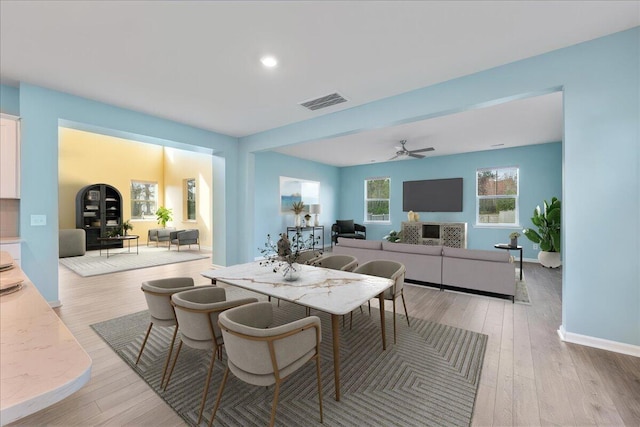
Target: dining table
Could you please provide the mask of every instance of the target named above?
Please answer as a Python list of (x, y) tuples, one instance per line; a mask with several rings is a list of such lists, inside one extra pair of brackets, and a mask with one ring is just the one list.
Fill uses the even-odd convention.
[(380, 303), (380, 319), (383, 350), (386, 350), (385, 314), (383, 294), (385, 290), (392, 287), (395, 282), (391, 279), (306, 265), (296, 265), (300, 277), (294, 281), (287, 281), (280, 271), (274, 271), (273, 265), (260, 261), (207, 270), (201, 275), (212, 280), (213, 284), (223, 283), (293, 303), (330, 314), (333, 352), (334, 372), (335, 400), (340, 401), (340, 317), (356, 309), (371, 299), (378, 298)]

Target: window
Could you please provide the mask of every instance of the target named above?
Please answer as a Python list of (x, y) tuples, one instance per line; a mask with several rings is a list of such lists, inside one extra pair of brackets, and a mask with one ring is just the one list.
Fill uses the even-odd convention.
[(157, 209), (157, 201), (158, 187), (156, 182), (131, 181), (131, 219), (145, 219), (150, 217), (154, 217)]
[(390, 215), (389, 211), (390, 201), (390, 179), (386, 177), (384, 178), (371, 178), (365, 180), (365, 222), (390, 222)]
[(476, 224), (483, 225), (511, 226), (519, 224), (518, 211), (519, 177), (519, 169), (515, 167), (501, 168), (477, 169), (477, 211), (476, 209), (477, 217)]
[(184, 190), (185, 198), (185, 213), (184, 217), (189, 221), (196, 221), (196, 180), (193, 178), (185, 180)]

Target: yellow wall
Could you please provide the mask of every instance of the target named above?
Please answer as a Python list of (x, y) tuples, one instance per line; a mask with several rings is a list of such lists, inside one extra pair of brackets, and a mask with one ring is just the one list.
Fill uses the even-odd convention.
[[(158, 182), (158, 205), (172, 208), (174, 220), (166, 225), (180, 229), (191, 228), (199, 228), (201, 245), (211, 247), (211, 225), (212, 175), (211, 156), (175, 149), (66, 128), (59, 128), (59, 228), (75, 228), (75, 198), (79, 190), (87, 184), (104, 183), (117, 187), (123, 198), (123, 220), (130, 219), (131, 212), (130, 199), (130, 180)], [(183, 222), (182, 181), (187, 178), (197, 178), (197, 222)], [(146, 242), (147, 230), (159, 227), (154, 216), (146, 220), (131, 220), (134, 228), (130, 233), (140, 235), (142, 242)]]

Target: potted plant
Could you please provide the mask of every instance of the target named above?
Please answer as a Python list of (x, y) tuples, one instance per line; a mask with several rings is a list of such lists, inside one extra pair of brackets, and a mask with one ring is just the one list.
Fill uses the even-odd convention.
[(157, 217), (157, 223), (162, 225), (163, 228), (166, 228), (166, 223), (170, 221), (172, 221), (172, 209), (169, 209), (162, 206), (161, 206), (156, 210), (155, 214)]
[(561, 202), (554, 196), (549, 204), (545, 199), (542, 210), (537, 206), (531, 219), (532, 222), (538, 229), (537, 233), (534, 229), (524, 229), (523, 232), (526, 237), (533, 242), (539, 244), (540, 250), (537, 258), (544, 267), (555, 268), (561, 266), (560, 250), (561, 246), (560, 242), (561, 234)]
[(517, 238), (521, 236), (520, 233), (517, 232), (513, 232), (509, 234), (510, 242), (510, 246), (515, 248), (516, 246), (517, 248), (518, 244)]
[(130, 220), (126, 220), (128, 221), (123, 222), (122, 227), (123, 234), (126, 236), (128, 232), (128, 231), (133, 229), (133, 225), (130, 222)]
[(291, 210), (294, 212), (295, 218), (295, 224), (296, 228), (301, 226), (301, 221), (300, 214), (303, 212), (304, 208), (304, 203), (301, 201), (297, 201), (299, 202), (294, 202), (293, 201)]

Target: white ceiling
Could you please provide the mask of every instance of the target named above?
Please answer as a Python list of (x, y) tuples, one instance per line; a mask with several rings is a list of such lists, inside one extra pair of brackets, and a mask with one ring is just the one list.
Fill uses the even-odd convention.
[[(243, 136), (352, 107), (640, 25), (640, 1), (413, 1), (285, 2), (141, 1), (26, 1), (0, 0), (0, 80), (12, 85), (23, 81), (234, 136)], [(355, 140), (367, 138), (367, 161), (389, 158), (398, 139), (409, 139), (408, 148), (437, 147), (433, 156), (473, 149), (463, 135), (483, 135), (481, 145), (500, 140), (511, 146), (526, 143), (509, 122), (520, 116), (520, 129), (537, 121), (555, 123), (555, 129), (532, 129), (528, 144), (557, 139), (557, 118), (546, 117), (559, 106), (552, 98), (542, 100), (519, 101), (526, 114), (504, 115), (508, 105), (494, 107), (496, 112), (473, 111), (431, 121), (425, 129), (410, 124), (379, 131), (375, 139), (370, 134), (354, 135)], [(312, 113), (297, 104), (301, 102), (337, 91), (350, 101)], [(279, 67), (264, 69), (258, 59), (267, 52), (278, 57)], [(464, 118), (467, 132), (459, 132), (464, 126), (450, 122), (457, 116)], [(489, 133), (497, 125), (511, 127), (500, 134)], [(529, 108), (537, 108), (545, 117), (531, 118)], [(443, 128), (453, 132), (445, 138)], [(555, 106), (539, 109), (546, 102)]]

